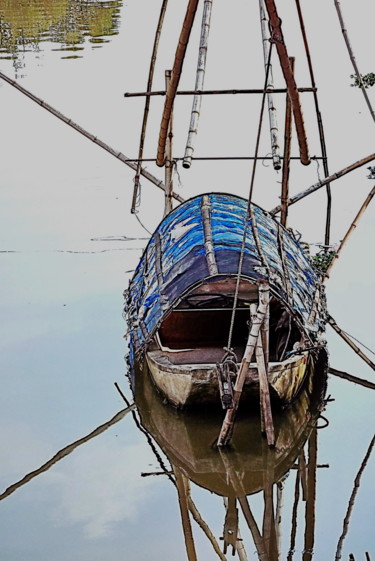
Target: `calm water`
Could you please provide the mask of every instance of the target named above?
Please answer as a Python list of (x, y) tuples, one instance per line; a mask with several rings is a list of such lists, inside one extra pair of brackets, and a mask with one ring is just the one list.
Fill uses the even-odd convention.
[[(243, 546), (240, 559), (277, 559), (285, 561), (343, 559), (366, 560), (365, 551), (374, 559), (374, 481), (373, 458), (359, 471), (374, 434), (373, 391), (329, 375), (323, 412), (304, 395), (286, 414), (276, 418), (277, 449), (269, 453), (260, 437), (257, 416), (241, 419), (237, 427), (234, 453), (220, 455), (212, 446), (221, 418), (182, 415), (166, 408), (147, 383), (138, 390), (136, 415), (115, 416), (127, 406), (113, 384), (117, 382), (130, 401), (134, 401), (126, 379), (126, 345), (122, 295), (149, 235), (130, 212), (134, 172), (0, 81), (1, 154), (0, 259), (2, 282), (0, 288), (2, 393), (0, 398), (1, 450), (0, 559), (5, 561), (166, 560), (187, 559), (178, 493), (190, 478), (194, 516), (190, 516), (197, 559), (207, 561), (220, 558), (207, 534), (207, 524), (222, 552), (227, 543), (227, 559), (232, 558), (231, 529), (236, 528), (236, 506)], [(127, 156), (136, 157), (144, 100), (123, 98), (124, 91), (144, 91), (158, 7), (138, 0), (129, 2), (27, 1), (0, 1), (0, 70)], [(331, 173), (370, 153), (374, 135), (364, 106), (349, 83), (350, 68), (344, 56), (337, 57), (332, 37), (312, 37), (311, 51), (322, 54), (317, 74), (327, 119), (326, 130), (332, 155)], [(347, 330), (371, 347), (373, 269), (368, 242), (375, 230), (370, 208), (326, 287), (330, 313)], [(218, 164), (208, 174), (198, 162), (186, 173), (179, 165), (174, 187), (186, 197), (199, 191), (217, 189), (248, 193), (249, 162), (237, 164)], [(248, 87), (247, 77), (263, 67), (255, 62), (243, 81), (233, 79), (236, 64), (226, 65), (225, 46), (216, 29), (225, 21), (234, 43), (247, 34), (235, 14), (224, 20), (225, 2), (218, 2), (213, 18), (212, 45), (221, 57), (207, 74), (207, 87)], [(333, 241), (339, 241), (371, 186), (365, 171), (357, 171), (334, 193)], [(321, 241), (324, 193), (291, 213), (291, 220), (309, 241)], [(331, 332), (327, 332), (331, 365), (371, 380), (371, 370)], [(157, 68), (155, 89), (163, 89), (164, 69), (171, 63), (182, 15), (175, 5), (160, 47), (164, 63)], [(139, 218), (150, 231), (159, 222), (164, 204), (158, 190), (143, 182)], [(219, 144), (219, 153), (253, 153), (253, 143), (237, 136), (238, 120), (226, 122), (226, 147), (216, 127), (213, 142)], [(344, 1), (343, 9), (348, 10), (360, 61), (366, 66), (371, 23), (361, 21)], [(347, 110), (348, 125), (342, 125), (342, 113), (332, 97), (331, 73)], [(317, 181), (317, 165), (311, 165), (304, 180), (296, 174), (296, 191)], [(162, 99), (153, 99), (149, 130), (158, 131)], [(257, 201), (269, 209), (277, 203), (277, 196), (264, 189), (256, 192)], [(342, 529), (358, 472), (360, 480), (348, 524)], [(342, 53), (341, 36), (331, 12), (326, 16)], [(181, 155), (184, 142), (176, 119), (176, 154)], [(155, 156), (155, 133), (145, 146), (145, 157)], [(39, 470), (16, 489), (10, 487), (35, 470)], [(317, 153), (315, 130), (311, 130), (312, 153)], [(150, 162), (147, 168), (160, 178), (162, 173)], [(270, 172), (265, 161), (260, 170), (261, 178)], [(200, 155), (213, 154), (206, 147), (202, 140)], [(328, 52), (335, 62), (324, 68)], [(349, 129), (356, 142), (345, 142)], [(236, 104), (242, 109), (244, 101), (236, 97)]]

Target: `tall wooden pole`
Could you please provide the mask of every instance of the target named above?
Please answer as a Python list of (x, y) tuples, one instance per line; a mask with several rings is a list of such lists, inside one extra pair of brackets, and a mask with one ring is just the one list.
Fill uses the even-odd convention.
[[(168, 134), (166, 143), (165, 158), (165, 201), (164, 218), (173, 208), (172, 200), (173, 184), (173, 161), (172, 156), (173, 134), (173, 108), (170, 116)], [(171, 70), (165, 70), (165, 76), (166, 90), (168, 90), (169, 85), (171, 77)]]
[(170, 83), (167, 91), (160, 128), (156, 161), (157, 165), (161, 167), (165, 164), (165, 149), (170, 120), (173, 106), (177, 90), (181, 75), (183, 63), (187, 47), (199, 0), (189, 0), (175, 56)]
[(301, 163), (308, 166), (310, 159), (304, 122), (299, 95), (296, 83), (292, 72), (290, 66), (289, 58), (281, 27), (281, 20), (278, 15), (274, 0), (265, 0), (265, 4), (268, 12), (272, 35), (272, 39), (275, 43), (279, 58), (281, 67), (291, 101), (298, 140), (299, 146)]
[[(284, 137), (284, 152), (283, 159), (282, 178), (281, 201), (281, 213), (280, 222), (285, 228), (287, 224), (288, 208), (289, 186), (290, 160), (292, 129), (292, 109), (290, 97), (287, 93), (286, 100), (285, 118)], [(295, 60), (294, 57), (290, 57), (290, 62), (291, 70), (294, 74), (294, 64)]]
[[(142, 126), (141, 131), (138, 155), (138, 161), (136, 173), (134, 181), (133, 198), (132, 200), (131, 213), (135, 213), (137, 202), (140, 182), (141, 166), (141, 162), (143, 155), (143, 151), (145, 139), (148, 118), (150, 103), (150, 96), (146, 96)], [(163, 0), (161, 8), (157, 27), (154, 40), (153, 50), (150, 63), (147, 87), (147, 93), (151, 92), (156, 61), (160, 37), (166, 11), (168, 0)]]

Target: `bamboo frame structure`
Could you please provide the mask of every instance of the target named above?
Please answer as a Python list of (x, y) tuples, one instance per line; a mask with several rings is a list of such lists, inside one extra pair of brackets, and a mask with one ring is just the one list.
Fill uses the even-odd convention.
[[(0, 78), (2, 79), (32, 100), (43, 108), (84, 136), (124, 163), (136, 172), (137, 166), (129, 158), (119, 151), (112, 148), (92, 134), (87, 131), (44, 101), (1, 72), (0, 73)], [(139, 173), (160, 189), (165, 191), (165, 184), (142, 167)], [(185, 200), (175, 192), (171, 195), (181, 203)]]
[(29, 482), (35, 477), (46, 471), (59, 461), (73, 452), (78, 447), (107, 430), (109, 428), (123, 419), (127, 414), (135, 409), (136, 405), (133, 403), (126, 408), (120, 411), (111, 419), (98, 427), (87, 435), (66, 446), (55, 454), (53, 457), (37, 469), (25, 475), (22, 479), (8, 487), (4, 492), (0, 494), (0, 500), (4, 499), (13, 493), (18, 489)]
[(365, 88), (363, 84), (362, 78), (357, 65), (353, 50), (351, 46), (348, 34), (345, 25), (339, 1), (338, 0), (334, 0), (335, 7), (337, 12), (341, 28), (343, 34), (344, 40), (346, 44), (350, 59), (352, 63), (358, 81), (361, 85), (361, 89), (371, 115), (375, 122), (375, 114)]
[(357, 345), (355, 345), (348, 335), (340, 328), (332, 317), (332, 316), (328, 315), (327, 321), (329, 325), (333, 328), (352, 349), (375, 371), (375, 364), (361, 351)]
[[(169, 122), (168, 133), (166, 143), (165, 154), (166, 158), (165, 165), (165, 199), (164, 218), (173, 208), (172, 200), (173, 184), (173, 162), (172, 158), (173, 136), (173, 107), (172, 110)], [(165, 70), (165, 77), (166, 89), (168, 89), (171, 78), (171, 70)]]
[(275, 43), (279, 58), (281, 67), (287, 87), (288, 92), (291, 99), (300, 152), (301, 163), (307, 166), (310, 162), (307, 139), (299, 95), (296, 83), (292, 72), (290, 66), (289, 58), (281, 27), (281, 20), (278, 15), (274, 0), (265, 0), (265, 4), (268, 12), (269, 20), (272, 33), (272, 41)]
[(156, 161), (156, 164), (161, 168), (165, 163), (165, 149), (170, 120), (175, 97), (180, 79), (183, 64), (187, 46), (194, 20), (199, 0), (189, 0), (175, 56), (170, 83), (167, 91), (160, 128)]
[(259, 285), (259, 303), (256, 315), (252, 324), (244, 354), (235, 383), (233, 393), (233, 407), (227, 410), (220, 432), (217, 444), (219, 447), (228, 445), (230, 441), (233, 431), (234, 422), (246, 376), (248, 372), (251, 360), (255, 350), (258, 341), (258, 337), (267, 309), (269, 301), (269, 284), (265, 281), (261, 281)]
[[(282, 177), (281, 200), (281, 213), (280, 222), (282, 226), (286, 227), (287, 223), (288, 209), (289, 183), (290, 163), (291, 142), (292, 134), (292, 109), (290, 97), (287, 94), (286, 99), (285, 116), (284, 139), (284, 151), (283, 158)], [(295, 60), (294, 57), (290, 57), (290, 61), (291, 71), (294, 72), (294, 64)]]
[[(197, 66), (196, 75), (195, 90), (200, 90), (204, 87), (204, 83), (209, 34), (212, 6), (212, 0), (204, 0), (204, 5), (202, 18), (200, 42)], [(191, 167), (193, 152), (194, 154), (194, 141), (197, 134), (202, 97), (200, 94), (195, 94), (193, 100), (189, 130), (183, 161), (183, 167), (187, 169)]]
[[(272, 93), (267, 93), (268, 108), (270, 129), (271, 144), (271, 148), (274, 170), (281, 170), (281, 160), (279, 152), (278, 130), (277, 115), (276, 108), (274, 105)], [(272, 66), (269, 61), (270, 39), (268, 21), (265, 14), (265, 9), (264, 0), (259, 0), (260, 17), (262, 37), (263, 51), (265, 69), (267, 73), (267, 64), (268, 66), (268, 81), (266, 87), (267, 90), (273, 90), (274, 81), (273, 78)]]
[(349, 238), (353, 232), (356, 228), (360, 219), (369, 205), (371, 201), (375, 194), (375, 185), (368, 195), (365, 200), (353, 221), (341, 242), (336, 252), (325, 273), (324, 280), (326, 280), (329, 278), (332, 268), (339, 257), (341, 252)]
[[(143, 151), (150, 104), (150, 97), (147, 95), (145, 103), (143, 119), (141, 131), (138, 158), (138, 163), (134, 183), (133, 198), (132, 202), (131, 213), (135, 213), (138, 195), (141, 169), (141, 160), (143, 156)], [(147, 86), (147, 92), (151, 92), (159, 42), (162, 28), (166, 11), (168, 0), (163, 0), (160, 12), (159, 19), (155, 35), (153, 49), (150, 63)]]
[[(309, 187), (305, 190), (288, 199), (288, 204), (289, 206), (295, 203), (321, 188), (326, 185), (342, 177), (348, 173), (374, 160), (375, 158), (375, 153), (361, 159), (348, 166), (326, 178), (320, 181)], [(270, 210), (270, 215), (273, 216), (281, 211), (281, 205), (279, 205)]]

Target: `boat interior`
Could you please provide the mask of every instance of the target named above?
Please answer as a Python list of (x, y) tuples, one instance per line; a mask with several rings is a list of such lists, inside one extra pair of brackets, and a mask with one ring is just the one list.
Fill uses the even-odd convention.
[[(227, 346), (234, 301), (234, 291), (227, 290), (234, 287), (228, 286), (224, 292), (222, 287), (210, 282), (210, 285), (203, 285), (183, 298), (177, 307), (165, 318), (156, 335), (152, 350), (160, 350), (167, 354), (168, 360), (174, 364), (210, 364), (220, 362)], [(284, 360), (292, 349), (295, 343), (301, 341), (302, 337), (300, 332), (290, 313), (280, 301), (272, 295), (270, 303), (269, 342), (269, 362), (279, 362)], [(239, 363), (242, 358), (248, 337), (251, 320), (250, 313), (250, 303), (258, 303), (258, 288), (256, 284), (247, 283), (240, 287), (236, 307), (231, 344)]]

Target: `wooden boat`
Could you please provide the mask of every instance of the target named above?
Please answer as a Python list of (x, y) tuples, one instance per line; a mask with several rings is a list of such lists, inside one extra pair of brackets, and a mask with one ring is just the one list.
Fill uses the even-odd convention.
[[(268, 380), (272, 395), (283, 403), (291, 402), (300, 389), (307, 373), (326, 353), (322, 339), (325, 322), (325, 300), (322, 285), (302, 247), (292, 234), (258, 206), (234, 195), (210, 193), (190, 199), (168, 214), (153, 234), (144, 252), (127, 292), (127, 314), (130, 336), (130, 365), (136, 360), (146, 360), (155, 384), (169, 402), (178, 407), (220, 403), (220, 394), (224, 406), (245, 351), (251, 322), (250, 307), (259, 300), (259, 287), (265, 283), (269, 286), (270, 296), (267, 328)], [(244, 398), (259, 394), (259, 378), (257, 362), (251, 362), (243, 389)]]

